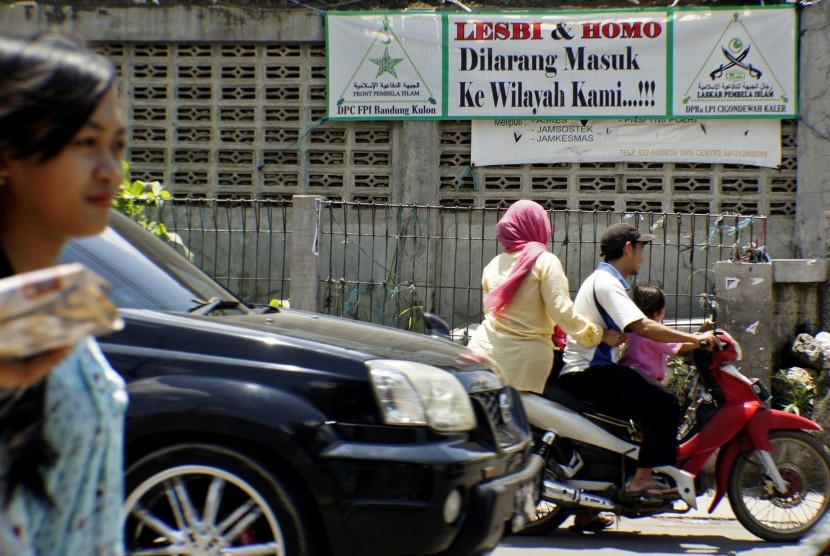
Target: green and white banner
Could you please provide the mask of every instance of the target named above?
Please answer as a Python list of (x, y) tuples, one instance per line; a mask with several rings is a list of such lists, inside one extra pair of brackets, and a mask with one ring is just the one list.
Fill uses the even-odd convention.
[(797, 19), (793, 6), (710, 9), (664, 9), (539, 12), (337, 12), (327, 13), (328, 117), (333, 120), (547, 118), (570, 119), (607, 118), (791, 118), (797, 116)]
[(376, 15), (372, 13), (327, 15), (328, 115), (330, 119), (436, 119), (444, 116), (443, 79), (442, 18), (433, 13)]

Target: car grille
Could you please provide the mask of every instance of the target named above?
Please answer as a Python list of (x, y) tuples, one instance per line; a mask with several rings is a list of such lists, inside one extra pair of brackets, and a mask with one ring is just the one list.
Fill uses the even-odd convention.
[(499, 451), (505, 451), (519, 444), (527, 437), (526, 426), (526, 418), (521, 407), (521, 400), (508, 388), (490, 391), (471, 393), (471, 397), (475, 402), (478, 421), (476, 435), (481, 441), (486, 441)]

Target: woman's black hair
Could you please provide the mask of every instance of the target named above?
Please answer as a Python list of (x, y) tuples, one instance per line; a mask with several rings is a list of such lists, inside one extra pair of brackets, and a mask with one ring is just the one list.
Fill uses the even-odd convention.
[(659, 284), (655, 283), (649, 284), (638, 284), (633, 287), (632, 299), (639, 308), (648, 318), (652, 318), (666, 306), (666, 302), (665, 295)]
[(114, 81), (116, 70), (107, 59), (91, 50), (79, 39), (62, 34), (47, 32), (24, 37), (0, 37), (0, 154), (18, 159), (37, 154), (41, 163), (57, 155), (86, 122)]
[[(37, 164), (44, 162), (59, 154), (87, 121), (113, 83), (116, 73), (112, 64), (104, 57), (90, 50), (83, 41), (66, 35), (49, 32), (23, 37), (0, 36), (0, 161), (5, 158), (19, 159), (35, 155)], [(3, 488), (3, 499), (8, 503), (17, 488), (23, 486), (39, 499), (52, 502), (42, 476), (43, 470), (55, 462), (56, 455), (44, 435), (47, 380), (13, 394), (5, 393), (0, 414), (0, 438), (9, 451), (10, 464)], [(0, 247), (0, 278), (15, 273)]]

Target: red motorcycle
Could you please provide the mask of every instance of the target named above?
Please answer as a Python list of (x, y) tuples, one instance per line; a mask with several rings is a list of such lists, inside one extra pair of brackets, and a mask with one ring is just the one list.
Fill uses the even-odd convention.
[(740, 346), (727, 332), (717, 331), (726, 345), (724, 350), (711, 352), (700, 350), (693, 352), (694, 366), (690, 375), (689, 402), (678, 433), (677, 467), (657, 467), (654, 472), (669, 486), (677, 487), (678, 495), (673, 501), (627, 495), (624, 486), (635, 470), (640, 445), (636, 424), (603, 413), (557, 388), (552, 400), (535, 394), (522, 395), (531, 426), (540, 440), (538, 451), (546, 459), (541, 496), (535, 517), (521, 533), (538, 535), (557, 527), (576, 509), (590, 509), (611, 512), (624, 517), (646, 517), (661, 513), (684, 513), (696, 507), (696, 498), (711, 487), (711, 474), (702, 473), (705, 464), (717, 452), (714, 470), (714, 496), (708, 509), (710, 514), (726, 495), (739, 522), (754, 535), (769, 541), (797, 541), (821, 519), (830, 504), (830, 452), (822, 441), (807, 431), (820, 431), (819, 424), (800, 416), (769, 408), (770, 394), (761, 381), (746, 378), (733, 363), (741, 358)]

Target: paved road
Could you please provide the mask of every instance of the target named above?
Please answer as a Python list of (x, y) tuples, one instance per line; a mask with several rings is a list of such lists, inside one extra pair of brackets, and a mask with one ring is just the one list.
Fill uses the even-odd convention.
[(808, 554), (797, 545), (764, 542), (745, 531), (737, 522), (728, 520), (672, 519), (659, 517), (639, 520), (621, 520), (617, 526), (598, 534), (582, 534), (568, 531), (566, 522), (565, 529), (540, 537), (507, 537), (491, 556), (551, 556), (561, 554), (595, 556), (645, 555), (649, 556), (672, 555), (785, 556), (804, 556)]
[(813, 551), (799, 545), (764, 542), (748, 532), (737, 522), (728, 507), (728, 502), (724, 501), (713, 516), (697, 511), (682, 516), (670, 515), (644, 519), (620, 519), (615, 526), (602, 533), (594, 534), (585, 534), (569, 531), (570, 519), (559, 529), (545, 536), (533, 537), (512, 536), (505, 539), (491, 556), (550, 556), (563, 554), (593, 556), (645, 555), (650, 556), (672, 555), (781, 556), (814, 556)]

